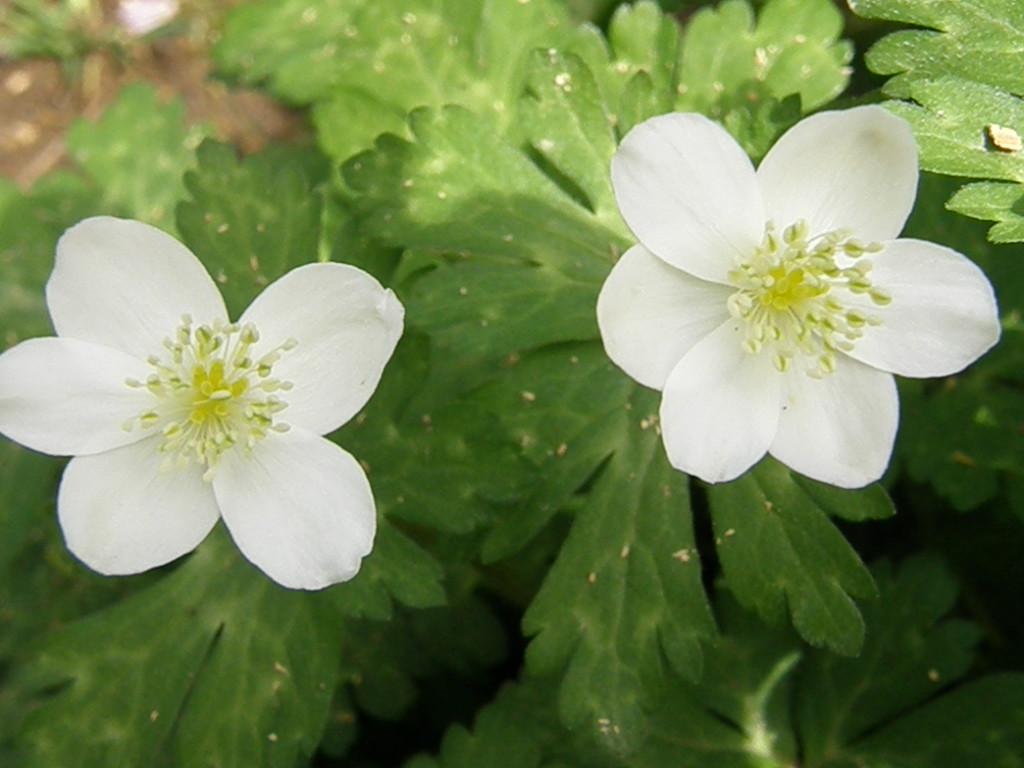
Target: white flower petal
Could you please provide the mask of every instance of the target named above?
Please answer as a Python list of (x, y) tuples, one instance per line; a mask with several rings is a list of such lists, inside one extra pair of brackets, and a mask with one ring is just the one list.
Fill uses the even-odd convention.
[(851, 228), (855, 237), (864, 242), (893, 239), (901, 231), (915, 200), (918, 175), (916, 144), (908, 123), (879, 107), (872, 105), (841, 111), (819, 113), (800, 121), (780, 138), (765, 157), (757, 171), (768, 216), (781, 229), (801, 219), (807, 220), (812, 236), (841, 228)]
[(780, 385), (782, 377), (773, 367), (767, 354), (752, 355), (741, 347), (743, 332), (737, 321), (731, 319), (695, 345), (672, 371), (665, 386), (660, 413), (660, 424), (670, 463), (676, 468), (712, 483), (735, 479), (765, 455), (775, 433), (780, 413)]
[(898, 422), (898, 397), (893, 376), (840, 355), (834, 372), (816, 380), (795, 367), (787, 374), (783, 401), (783, 411), (769, 453), (795, 471), (814, 479), (844, 488), (862, 487), (880, 478), (889, 463)]
[(330, 441), (295, 427), (286, 433), (271, 435), (257, 445), (250, 457), (233, 450), (223, 457), (212, 483), (227, 527), (241, 552), (270, 578), (287, 588), (314, 590), (350, 579), (358, 572), (362, 558), (371, 551), (376, 526), (375, 503), (364, 471), (351, 455)]
[(884, 307), (876, 306), (865, 297), (858, 297), (857, 303), (865, 314), (878, 316), (882, 321), (881, 326), (869, 327), (850, 353), (851, 357), (883, 370), (910, 377), (928, 377), (949, 375), (960, 371), (981, 356), (997, 342), (1000, 332), (997, 306), (991, 285), (982, 271), (966, 257), (946, 247), (918, 240), (902, 239), (886, 243), (884, 251), (872, 256), (873, 266), (869, 276), (874, 285), (890, 293), (893, 301)]
[(66, 231), (58, 242), (54, 269), (46, 286), (47, 306), (58, 335), (111, 346), (143, 359), (159, 351), (163, 339), (171, 336), (186, 312), (200, 325), (228, 317), (218, 289), (198, 259), (184, 246), (168, 234), (141, 222), (107, 217), (95, 217), (84, 220)]
[(137, 573), (165, 564), (193, 550), (205, 537), (216, 523), (219, 514), (210, 484), (202, 480), (201, 473), (195, 466), (181, 471), (161, 472), (159, 467), (167, 456), (159, 452), (160, 437), (155, 436), (108, 452), (73, 458), (65, 470), (58, 493), (57, 514), (68, 549), (87, 566), (105, 575), (121, 575)]
[(83, 341), (47, 337), (26, 340), (0, 355), (0, 432), (31, 449), (53, 455), (73, 455), (97, 453), (134, 442), (142, 437), (139, 431), (128, 432), (123, 427), (124, 422), (139, 415), (151, 404), (152, 396), (145, 388), (131, 388), (125, 382), (126, 378), (145, 379), (150, 370), (144, 362), (115, 349)]
[(679, 361), (697, 342), (723, 323), (728, 317), (726, 302), (733, 289), (696, 278), (667, 264), (639, 244), (628, 250), (617, 262), (603, 285), (597, 301), (597, 319), (605, 349), (611, 360), (635, 380), (648, 387), (662, 389), (671, 371)]
[(281, 415), (281, 421), (321, 434), (333, 431), (353, 417), (371, 396), (402, 333), (404, 309), (392, 292), (382, 287), (372, 276), (353, 266), (335, 263), (317, 263), (296, 268), (268, 286), (243, 314), (239, 322), (253, 322), (261, 337), (253, 351), (256, 358), (293, 337), (298, 343), (294, 349), (284, 352), (273, 368), (273, 377), (293, 384), (293, 389), (281, 395), (288, 407)]
[(651, 252), (676, 267), (709, 281), (727, 283), (726, 273), (739, 258), (749, 256), (764, 234), (765, 214), (753, 167), (745, 152), (722, 127), (697, 113), (674, 113), (649, 119), (633, 128), (624, 139), (611, 161), (611, 180), (620, 212), (635, 236)]

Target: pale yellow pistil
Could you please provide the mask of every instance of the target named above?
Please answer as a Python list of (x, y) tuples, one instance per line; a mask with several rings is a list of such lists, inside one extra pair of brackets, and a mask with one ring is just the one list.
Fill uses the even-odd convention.
[(810, 376), (819, 377), (835, 370), (837, 351), (851, 351), (866, 327), (880, 325), (881, 319), (844, 305), (843, 299), (846, 294), (867, 295), (876, 306), (884, 306), (892, 300), (889, 293), (873, 284), (869, 276), (872, 266), (866, 255), (883, 249), (880, 243), (863, 244), (852, 238), (847, 230), (838, 230), (809, 238), (807, 222), (800, 220), (778, 235), (772, 222), (767, 224), (763, 241), (750, 258), (729, 272), (728, 278), (739, 288), (728, 301), (729, 312), (746, 323), (744, 346), (752, 355), (767, 351), (776, 369), (785, 372), (800, 357), (808, 360), (806, 371)]
[(282, 353), (294, 348), (296, 341), (291, 339), (255, 360), (249, 354), (260, 336), (252, 324), (239, 325), (220, 322), (194, 327), (191, 317), (185, 315), (173, 338), (164, 339), (164, 353), (149, 357), (148, 362), (156, 371), (143, 382), (133, 379), (125, 381), (130, 387), (147, 389), (155, 399), (153, 406), (124, 424), (128, 431), (137, 425), (145, 429), (159, 429), (163, 437), (159, 450), (167, 455), (163, 470), (181, 468), (195, 462), (205, 467), (204, 479), (212, 479), (217, 462), (225, 451), (235, 447), (247, 451), (272, 431), (285, 432), (288, 426), (274, 419), (287, 405), (277, 394), (291, 389), (291, 383), (271, 377), (272, 368)]

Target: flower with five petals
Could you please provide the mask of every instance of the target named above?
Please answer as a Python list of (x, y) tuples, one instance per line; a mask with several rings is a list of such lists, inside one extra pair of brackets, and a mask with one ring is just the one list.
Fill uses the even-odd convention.
[(612, 160), (612, 184), (621, 213), (638, 241), (616, 262), (599, 295), (597, 317), (605, 349), (613, 361), (639, 383), (661, 391), (660, 426), (671, 465), (712, 483), (734, 479), (768, 453), (802, 475), (842, 487), (860, 487), (879, 478), (889, 462), (898, 422), (898, 398), (893, 376), (932, 377), (957, 373), (994, 345), (1001, 333), (993, 290), (983, 273), (962, 254), (930, 242), (898, 238), (915, 200), (918, 176), (916, 145), (908, 124), (876, 105), (806, 117), (783, 135), (756, 168), (723, 127), (696, 113), (675, 113), (652, 118), (629, 131)]
[(58, 520), (68, 547), (84, 564), (103, 574), (132, 574), (162, 565), (194, 549), (221, 518), (241, 552), (270, 578), (289, 588), (318, 589), (353, 577), (372, 546), (376, 524), (374, 499), (364, 471), (350, 454), (322, 436), (350, 420), (370, 398), (403, 330), (403, 309), (395, 296), (362, 270), (335, 262), (301, 265), (267, 287), (235, 322), (230, 322), (220, 292), (198, 259), (173, 237), (140, 222), (97, 216), (74, 225), (58, 241), (54, 268), (46, 287), (46, 302), (57, 336), (25, 340), (0, 355), (0, 432), (24, 446), (47, 454), (73, 456), (62, 475), (57, 501)]

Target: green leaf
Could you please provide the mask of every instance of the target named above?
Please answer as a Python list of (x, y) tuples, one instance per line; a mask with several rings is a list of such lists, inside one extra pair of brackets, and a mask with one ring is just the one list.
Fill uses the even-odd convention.
[(28, 768), (61, 765), (103, 768), (111, 766), (196, 766), (290, 766), (313, 753), (322, 731), (338, 665), (337, 616), (324, 595), (281, 590), (241, 558), (220, 528), (175, 573), (121, 603), (51, 634), (41, 645), (32, 664), (20, 672), (42, 692), (57, 689), (27, 720), (20, 738)]
[(414, 541), (384, 519), (379, 522), (372, 552), (364, 559), (358, 575), (352, 580), (338, 585), (332, 590), (338, 609), (347, 616), (383, 620), (389, 618), (393, 611), (392, 599), (412, 608), (423, 608), (443, 605), (447, 599), (441, 583), (443, 572), (440, 564)]
[(895, 506), (883, 487), (876, 483), (854, 493), (825, 483), (814, 481), (802, 476), (793, 474), (794, 481), (827, 515), (855, 522), (885, 519), (896, 514)]
[(837, 39), (842, 29), (842, 16), (828, 0), (767, 0), (756, 15), (746, 0), (728, 0), (715, 7), (703, 7), (691, 16), (682, 31), (672, 17), (664, 15), (654, 2), (645, 0), (618, 8), (609, 25), (606, 61), (602, 67), (599, 42), (580, 34), (569, 49), (583, 57), (596, 74), (610, 112), (615, 116), (620, 135), (643, 119), (674, 110), (701, 112), (722, 121), (755, 159), (763, 155), (774, 139), (800, 115), (825, 105), (844, 90), (850, 76), (851, 45)]
[[(390, 245), (423, 250), (409, 255), (405, 261), (423, 265), (418, 270), (406, 267), (416, 278), (408, 295), (409, 323), (431, 333), (447, 365), (437, 368), (427, 392), (455, 394), (497, 373), (499, 358), (547, 343), (592, 338), (598, 335), (593, 310), (598, 290), (616, 254), (627, 242), (619, 231), (609, 229), (519, 151), (496, 135), (488, 122), (461, 108), (453, 107), (436, 112), (418, 111), (409, 116), (415, 142), (384, 135), (375, 150), (355, 157), (343, 168), (348, 182), (359, 194), (355, 213), (363, 231)], [(429, 252), (451, 254), (438, 257)]]
[(492, 358), (558, 341), (594, 339), (598, 333), (594, 311), (599, 287), (596, 283), (574, 279), (555, 269), (543, 266), (525, 268), (520, 265), (490, 264), (472, 261), (445, 263), (414, 283), (406, 305), (412, 322), (433, 337), (440, 355), (454, 349), (459, 357)]
[(944, 213), (939, 204), (957, 183), (952, 179), (923, 173), (916, 208), (906, 228), (905, 236), (933, 239), (968, 255), (982, 267), (992, 282), (999, 301), (1003, 332), (1000, 343), (970, 368), (941, 382), (901, 380), (901, 425), (895, 449), (896, 460), (913, 480), (927, 483), (958, 510), (970, 510), (997, 496), (1005, 478), (1011, 481), (1024, 477), (1024, 454), (1017, 436), (1024, 423), (1024, 399), (1019, 391), (1023, 378), (1019, 362), (1024, 352), (1024, 329), (1018, 319), (1024, 315), (1024, 277), (1013, 258), (1007, 258), (1006, 249), (986, 243), (983, 224), (955, 218)]
[(804, 651), (788, 628), (769, 628), (757, 620), (756, 616), (740, 609), (726, 594), (718, 597), (716, 608), (721, 620), (722, 634), (707, 647), (705, 673), (698, 682), (670, 679), (663, 695), (653, 710), (645, 739), (631, 763), (639, 768), (656, 768), (667, 765), (694, 768), (777, 768), (796, 764), (797, 742), (792, 726), (790, 707), (795, 686), (794, 670), (801, 661)]
[(503, 429), (517, 441), (524, 457), (541, 469), (540, 477), (525, 500), (495, 518), (481, 552), (485, 561), (494, 561), (514, 554), (536, 535), (584, 486), (615, 448), (622, 425), (620, 410), (636, 385), (612, 365), (598, 343), (566, 345), (551, 345), (525, 355), (501, 375), (469, 396), (476, 402), (481, 402), (499, 418)]
[(616, 751), (632, 748), (644, 720), (644, 709), (661, 685), (667, 665), (688, 676), (700, 676), (702, 641), (715, 633), (701, 582), (700, 563), (690, 519), (687, 478), (667, 465), (659, 435), (649, 414), (657, 412), (656, 394), (638, 389), (617, 413), (619, 422), (612, 454), (577, 515), (565, 545), (523, 620), (525, 633), (536, 636), (527, 650), (527, 666), (532, 674), (548, 675), (565, 669), (558, 707), (568, 727), (583, 729)]
[(977, 177), (1018, 182), (1024, 179), (1024, 153), (1003, 148), (1008, 145), (995, 134), (993, 126), (1011, 127), (1018, 126), (1024, 132), (1024, 108), (1019, 99), (994, 87), (966, 80), (947, 77), (929, 81), (913, 82), (909, 88), (916, 105), (895, 102), (889, 105), (894, 113), (908, 120), (915, 129), (923, 169), (949, 175)]
[(52, 268), (56, 242), (64, 230), (83, 218), (101, 212), (94, 193), (80, 177), (66, 172), (55, 172), (40, 179), (29, 192), (24, 193), (11, 182), (0, 179), (0, 288), (0, 345), (5, 347), (25, 338), (53, 334), (44, 303), (44, 286)]
[(625, 243), (619, 233), (609, 232), (515, 147), (497, 136), (489, 122), (457, 106), (438, 111), (419, 110), (410, 114), (411, 142), (390, 135), (379, 138), (376, 150), (355, 157), (344, 166), (345, 180), (362, 195), (358, 209), (364, 229), (390, 245), (488, 256), (507, 262), (549, 266), (574, 279), (599, 283), (611, 268), (612, 246)]
[(782, 98), (795, 94), (799, 95), (805, 111), (811, 111), (831, 101), (844, 90), (849, 76), (848, 64), (853, 54), (849, 43), (836, 41), (842, 29), (842, 16), (834, 4), (825, 0), (770, 0), (763, 5), (756, 20), (749, 4), (741, 0), (727, 0), (715, 8), (701, 8), (688, 22), (681, 52), (676, 108), (698, 111), (718, 118), (745, 102), (754, 102), (767, 97)]
[(186, 175), (185, 181), (190, 197), (177, 207), (177, 223), (183, 242), (200, 258), (219, 285), (232, 317), (237, 317), (266, 285), (293, 268), (320, 259), (320, 224), (323, 205), (316, 186), (327, 176), (324, 159), (315, 152), (285, 147), (239, 159), (231, 147), (213, 142), (204, 142), (197, 151), (198, 167)]
[(1024, 42), (1024, 13), (1014, 0), (937, 0), (928, 4), (906, 0), (857, 0), (850, 5), (858, 15), (927, 27), (894, 32), (876, 43), (866, 55), (868, 66), (878, 74), (894, 76), (885, 84), (884, 93), (901, 101), (889, 103), (891, 110), (911, 123), (918, 141), (922, 167), (939, 173), (1001, 182), (971, 184), (949, 201), (949, 208), (964, 215), (1000, 222), (989, 231), (994, 242), (1015, 242), (1024, 239), (1024, 230), (1017, 221), (1024, 171), (1020, 141), (1024, 133), (1024, 111), (1018, 98), (1024, 94), (1024, 84), (1019, 65), (1019, 53)]
[(962, 686), (867, 736), (849, 749), (857, 763), (905, 768), (961, 768), (965, 766), (1004, 766), (1008, 768), (1021, 768), (1024, 764), (1020, 746), (1024, 741), (1024, 674), (1008, 672), (989, 676)]
[(182, 100), (174, 99), (161, 104), (152, 86), (142, 83), (134, 83), (123, 87), (116, 100), (95, 123), (80, 119), (70, 126), (67, 136), (68, 153), (89, 175), (101, 192), (103, 210), (142, 220), (166, 230), (174, 230), (174, 205), (184, 196), (183, 174), (195, 163), (195, 149), (210, 129), (200, 123), (185, 123), (185, 108)]
[(874, 568), (881, 598), (865, 606), (865, 621), (869, 629), (861, 655), (856, 660), (823, 653), (814, 653), (800, 670), (800, 685), (795, 707), (805, 756), (811, 765), (827, 764), (829, 756), (843, 751), (843, 745), (856, 745), (859, 739), (914, 708), (964, 676), (973, 662), (974, 648), (981, 634), (976, 627), (956, 618), (945, 618), (955, 604), (958, 590), (955, 580), (939, 560), (926, 556), (916, 556), (895, 569), (885, 562)]
[(400, 5), (365, 1), (339, 2), (333, 0), (283, 0), (238, 8), (229, 17), (215, 53), (220, 66), (250, 82), (269, 78), (272, 90), (282, 98), (299, 103), (319, 102), (313, 114), (323, 146), (339, 161), (371, 145), (374, 137), (386, 130), (395, 130), (395, 119), (417, 107), (462, 104), (490, 117), (499, 126), (509, 126), (522, 87), (524, 58), (535, 48), (556, 46), (571, 28), (563, 6), (551, 0), (533, 0), (527, 3), (498, 0), (410, 0)]
[(470, 729), (461, 725), (448, 728), (436, 758), (420, 755), (405, 764), (404, 768), (478, 768), (486, 766), (509, 768), (594, 768), (604, 764), (601, 757), (559, 723), (553, 693), (544, 681), (528, 680), (505, 685), (493, 701), (479, 711)]
[(545, 52), (536, 51), (530, 61), (528, 88), (528, 96), (521, 104), (523, 129), (533, 147), (561, 177), (570, 181), (572, 185), (567, 191), (578, 193), (574, 197), (611, 229), (624, 230), (609, 182), (608, 165), (617, 145), (613, 117), (609, 112), (594, 76), (583, 60), (573, 55), (565, 56), (552, 49)]
[(486, 602), (473, 592), (457, 589), (451, 603), (445, 607), (416, 611), (397, 611), (388, 622), (367, 621), (347, 624), (343, 636), (344, 649), (341, 676), (359, 707), (374, 718), (397, 721), (419, 698), (424, 706), (431, 695), (425, 682), (441, 679), (450, 689), (468, 682), (480, 683), (488, 670), (503, 659), (507, 651), (503, 628)]
[[(22, 660), (31, 650), (31, 643), (41, 632), (97, 608), (123, 588), (108, 580), (102, 580), (83, 570), (65, 551), (58, 532), (54, 512), (54, 500), (57, 482), (63, 463), (60, 459), (31, 452), (0, 436), (0, 528), (5, 533), (0, 539), (0, 624), (4, 630), (0, 635), (0, 665)], [(6, 723), (0, 726), (0, 741), (5, 731)]]
[(867, 55), (867, 64), (876, 74), (895, 75), (886, 85), (886, 92), (897, 98), (908, 98), (912, 83), (951, 76), (988, 84), (1013, 93), (1024, 94), (1024, 75), (1017, 64), (1020, 50), (1024, 42), (1024, 12), (1016, 0), (935, 0), (925, 3), (914, 0), (851, 0), (850, 7), (858, 16), (915, 25), (926, 29), (900, 30), (887, 36), (873, 46)]
[(947, 569), (930, 557), (913, 557), (894, 569), (884, 562), (874, 569), (881, 597), (864, 610), (868, 634), (861, 657), (841, 658), (825, 649), (808, 648), (785, 629), (767, 627), (737, 607), (725, 592), (715, 601), (724, 632), (706, 651), (705, 676), (693, 683), (670, 679), (652, 714), (647, 738), (628, 764), (640, 768), (659, 768), (666, 765), (700, 768), (781, 768), (798, 764), (810, 768), (870, 768), (1021, 765), (1019, 747), (1024, 721), (1022, 675), (993, 675), (955, 687), (973, 661), (973, 647), (980, 635), (976, 628), (947, 614), (957, 598), (956, 586)]
[(1024, 185), (1010, 182), (977, 182), (965, 185), (950, 198), (947, 205), (950, 210), (972, 218), (999, 222), (989, 229), (989, 239), (995, 243), (1010, 243), (1024, 240)]
[[(814, 496), (795, 481), (791, 471), (769, 457), (736, 481), (708, 487), (707, 493), (712, 513), (718, 554), (727, 585), (743, 605), (754, 608), (769, 621), (779, 621), (788, 610), (795, 627), (806, 640), (816, 645), (825, 645), (848, 656), (859, 652), (864, 638), (864, 624), (853, 597), (870, 598), (877, 595), (870, 574), (840, 532), (832, 524)], [(833, 492), (827, 502), (834, 507), (836, 498), (843, 493), (850, 497), (841, 506), (851, 510), (861, 504), (853, 499), (866, 492)], [(876, 492), (867, 491), (866, 509), (878, 508)]]
[(486, 522), (494, 505), (517, 501), (530, 477), (518, 456), (512, 438), (498, 428), (496, 419), (477, 404), (462, 402), (449, 403), (428, 412), (411, 410), (410, 402), (423, 385), (425, 371), (425, 345), (422, 338), (408, 333), (399, 345), (373, 398), (363, 412), (335, 434), (339, 442), (359, 458), (368, 472), (380, 513), (419, 526), (455, 533), (467, 533)]

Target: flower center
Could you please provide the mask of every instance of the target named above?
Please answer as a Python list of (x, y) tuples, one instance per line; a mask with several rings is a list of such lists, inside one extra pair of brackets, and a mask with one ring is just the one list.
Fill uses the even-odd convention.
[(155, 398), (153, 406), (123, 425), (127, 431), (138, 425), (144, 429), (159, 429), (164, 437), (159, 450), (168, 455), (162, 468), (166, 471), (187, 466), (195, 462), (205, 467), (204, 480), (212, 479), (217, 461), (226, 450), (235, 447), (248, 451), (271, 431), (284, 432), (289, 426), (275, 421), (275, 416), (287, 406), (276, 393), (291, 389), (291, 383), (271, 377), (272, 368), (282, 353), (294, 348), (297, 343), (293, 338), (255, 360), (249, 354), (260, 336), (253, 324), (230, 324), (220, 321), (194, 328), (191, 316), (185, 315), (172, 338), (164, 339), (162, 354), (149, 356), (148, 361), (155, 371), (143, 382), (133, 379), (125, 381), (130, 387), (147, 389)]
[(738, 289), (728, 300), (729, 313), (746, 322), (745, 348), (754, 355), (766, 349), (771, 355), (774, 366), (781, 372), (787, 371), (796, 358), (811, 360), (806, 372), (814, 378), (835, 371), (837, 351), (850, 351), (867, 326), (880, 325), (881, 319), (844, 304), (844, 295), (867, 295), (876, 306), (888, 305), (892, 298), (885, 290), (874, 285), (869, 276), (872, 264), (867, 255), (881, 250), (881, 243), (862, 244), (842, 229), (810, 237), (806, 220), (800, 220), (785, 229), (780, 237), (773, 222), (768, 222), (763, 240), (749, 260), (742, 262), (727, 274)]

